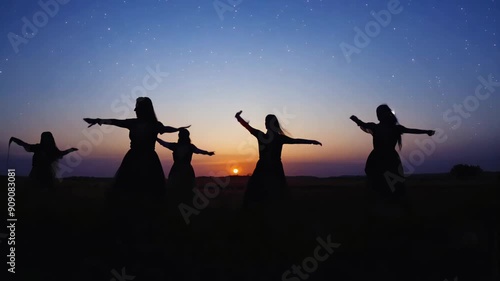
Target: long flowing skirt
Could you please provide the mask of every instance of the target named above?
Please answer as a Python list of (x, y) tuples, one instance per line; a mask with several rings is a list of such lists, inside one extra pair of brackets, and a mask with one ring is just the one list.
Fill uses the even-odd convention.
[(131, 191), (136, 191), (146, 193), (152, 193), (163, 192), (165, 187), (165, 177), (161, 163), (158, 156), (154, 150), (129, 150), (125, 156), (115, 176), (115, 181), (114, 188), (130, 190)]
[(246, 191), (244, 197), (244, 209), (256, 205), (271, 205), (276, 204), (288, 198), (289, 197), (289, 193), (282, 163), (279, 161), (269, 163), (259, 160), (253, 173), (248, 182)]
[(50, 188), (54, 187), (55, 181), (55, 172), (52, 166), (50, 165), (46, 165), (44, 166), (33, 166), (29, 176), (35, 186), (43, 188)]
[(193, 167), (189, 163), (183, 164), (179, 164), (174, 162), (169, 174), (167, 184), (167, 196), (171, 199), (170, 201), (176, 204), (184, 203), (190, 205), (194, 196), (193, 189), (196, 185), (195, 180), (195, 175)]
[(373, 150), (368, 157), (365, 168), (365, 172), (367, 176), (369, 186), (380, 195), (385, 197), (398, 198), (405, 194), (404, 176), (402, 164), (398, 153), (394, 150), (383, 151)]
[(165, 189), (165, 179), (163, 170), (159, 158), (154, 150), (129, 150), (125, 156), (115, 176), (115, 182), (108, 195), (107, 200), (107, 207), (109, 219), (109, 227), (111, 227), (110, 238), (116, 241), (120, 241), (128, 245), (136, 245), (142, 241), (147, 241), (152, 238), (159, 221), (161, 220), (162, 212), (162, 207), (165, 203), (164, 197)]

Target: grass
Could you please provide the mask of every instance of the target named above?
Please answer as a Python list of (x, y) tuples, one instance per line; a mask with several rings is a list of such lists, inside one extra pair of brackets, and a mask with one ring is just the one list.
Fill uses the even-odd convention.
[[(307, 280), (431, 280), (440, 281), (458, 276), (458, 280), (493, 280), (498, 269), (498, 225), (499, 188), (497, 175), (487, 174), (473, 181), (458, 181), (445, 175), (414, 175), (407, 180), (408, 204), (411, 208), (411, 215), (398, 216), (398, 208), (376, 203), (372, 193), (365, 188), (363, 176), (319, 179), (310, 177), (291, 177), (287, 180), (294, 196), (287, 206), (246, 213), (240, 210), (247, 177), (230, 177), (228, 186), (196, 215), (192, 215), (190, 224), (186, 225), (175, 205), (165, 198), (140, 203), (139, 198), (134, 198), (126, 205), (112, 205), (105, 199), (113, 179), (89, 178), (66, 178), (53, 190), (30, 189), (28, 179), (20, 177), (16, 178), (16, 271), (21, 280), (113, 280), (112, 269), (121, 274), (123, 268), (135, 280), (305, 280), (294, 273), (285, 279), (281, 276), (294, 265), (302, 265), (305, 258), (313, 256), (319, 238), (325, 239), (330, 235), (333, 242), (342, 244), (324, 261), (319, 263), (316, 270), (308, 274)], [(133, 213), (120, 223), (110, 223), (109, 214), (113, 211)], [(210, 178), (197, 178), (200, 187), (215, 180)]]

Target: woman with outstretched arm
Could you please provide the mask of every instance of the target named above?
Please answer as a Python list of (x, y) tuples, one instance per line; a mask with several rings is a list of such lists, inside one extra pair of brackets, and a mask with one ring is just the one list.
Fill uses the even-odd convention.
[(266, 116), (265, 121), (266, 133), (252, 127), (241, 116), (242, 110), (236, 113), (235, 117), (239, 123), (258, 139), (259, 151), (259, 158), (254, 171), (248, 183), (244, 199), (244, 208), (264, 203), (270, 203), (275, 201), (285, 199), (289, 194), (281, 158), (282, 148), (284, 144), (303, 144), (322, 145), (319, 141), (306, 139), (297, 139), (287, 136), (281, 126), (276, 116), (271, 114)]
[(28, 152), (34, 153), (32, 163), (32, 169), (29, 175), (30, 178), (36, 182), (40, 187), (50, 188), (54, 187), (57, 162), (64, 156), (79, 149), (75, 148), (72, 148), (62, 151), (58, 149), (53, 136), (51, 132), (42, 132), (40, 143), (36, 144), (29, 144), (15, 137), (11, 137), (9, 141), (9, 146), (12, 142), (21, 146)]
[(373, 149), (368, 158), (366, 163), (365, 170), (368, 180), (369, 186), (380, 194), (392, 198), (401, 197), (404, 193), (404, 178), (403, 169), (400, 158), (394, 147), (398, 144), (400, 151), (402, 146), (402, 134), (426, 134), (431, 137), (436, 131), (430, 130), (426, 130), (407, 128), (399, 124), (395, 115), (389, 106), (384, 104), (377, 107), (376, 112), (379, 123), (366, 123), (362, 121), (354, 115), (350, 117), (363, 131), (372, 135), (373, 139)]
[(192, 190), (196, 185), (196, 180), (194, 170), (191, 164), (193, 154), (199, 154), (212, 156), (216, 153), (203, 150), (198, 148), (193, 144), (191, 143), (190, 134), (187, 129), (183, 128), (179, 130), (178, 139), (177, 143), (167, 142), (157, 138), (157, 142), (173, 152), (173, 158), (174, 162), (168, 176), (167, 187), (167, 191), (177, 204), (182, 202), (185, 203), (189, 203), (193, 198), (194, 194)]
[(169, 126), (165, 126), (157, 120), (151, 99), (147, 97), (139, 97), (136, 101), (136, 106), (134, 110), (136, 112), (137, 118), (121, 120), (117, 119), (83, 118), (90, 126), (97, 124), (113, 125), (119, 127), (129, 129), (130, 149), (125, 156), (115, 176), (115, 182), (114, 187), (116, 188), (146, 192), (163, 192), (165, 185), (165, 178), (161, 163), (155, 151), (155, 145), (158, 134), (178, 132), (181, 129), (190, 127), (173, 128)]
[[(87, 118), (83, 119), (91, 126), (96, 124), (103, 125), (111, 125), (124, 128), (129, 130), (130, 148), (123, 159), (115, 175), (114, 184), (107, 197), (106, 214), (110, 220), (106, 223), (109, 228), (107, 240), (110, 245), (132, 245), (138, 241), (139, 237), (144, 241), (151, 240), (155, 237), (155, 225), (163, 219), (159, 210), (164, 205), (165, 185), (165, 175), (159, 158), (155, 150), (155, 146), (158, 134), (177, 132), (182, 129), (163, 125), (157, 119), (151, 99), (147, 97), (139, 97), (136, 101), (135, 111), (137, 118), (125, 119), (126, 120), (112, 119)], [(128, 225), (127, 229), (123, 232), (123, 225)], [(104, 139), (112, 143), (113, 139)]]

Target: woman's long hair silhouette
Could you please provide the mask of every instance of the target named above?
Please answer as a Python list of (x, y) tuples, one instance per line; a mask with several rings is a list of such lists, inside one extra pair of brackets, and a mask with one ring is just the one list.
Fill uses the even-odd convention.
[(268, 114), (265, 119), (265, 123), (266, 129), (270, 130), (280, 135), (282, 135), (289, 136), (289, 132), (282, 128), (282, 127), (279, 122), (279, 121), (275, 115), (273, 114)]
[(299, 139), (290, 138), (285, 133), (276, 116), (271, 114), (267, 115), (265, 119), (265, 125), (267, 132), (265, 133), (250, 126), (248, 122), (244, 121), (240, 116), (243, 111), (239, 111), (235, 116), (239, 123), (249, 131), (257, 139), (259, 146), (259, 158), (254, 171), (248, 182), (243, 205), (244, 209), (264, 204), (269, 205), (287, 198), (289, 193), (281, 158), (282, 148), (284, 144), (308, 144), (321, 145), (321, 143), (315, 140)]
[(191, 143), (190, 134), (187, 129), (180, 129), (179, 131), (177, 143), (167, 142), (157, 138), (157, 142), (166, 148), (172, 150), (174, 162), (169, 173), (167, 184), (169, 196), (173, 200), (173, 205), (177, 205), (180, 203), (189, 203), (193, 198), (194, 194), (192, 190), (196, 186), (196, 182), (194, 170), (191, 164), (192, 156), (194, 154), (199, 154), (212, 156), (216, 153), (203, 150), (198, 148), (193, 144)]
[[(165, 177), (161, 163), (155, 149), (155, 145), (158, 134), (177, 132), (181, 129), (165, 126), (157, 120), (151, 99), (147, 97), (141, 97), (136, 100), (135, 110), (137, 118), (121, 120), (115, 119), (83, 118), (89, 125), (102, 124), (118, 126), (129, 130), (130, 147), (115, 175), (115, 181), (113, 187), (108, 195), (107, 210), (108, 219), (107, 227), (111, 227), (109, 231), (110, 245), (117, 245), (116, 241), (124, 242), (133, 248), (139, 242), (141, 235), (145, 240), (154, 239), (154, 226), (158, 223), (160, 214), (158, 210), (164, 203)], [(127, 225), (128, 229), (123, 229), (123, 225)], [(126, 258), (133, 258), (134, 254)]]
[[(380, 122), (386, 124), (392, 125), (394, 126), (399, 125), (398, 119), (397, 118), (394, 112), (388, 105), (384, 104), (378, 106), (376, 110), (377, 117)], [(397, 135), (397, 142), (399, 149), (400, 151), (402, 147), (402, 134)]]
[(32, 163), (32, 169), (29, 176), (32, 179), (40, 186), (50, 188), (54, 186), (58, 160), (67, 154), (79, 150), (75, 148), (72, 148), (62, 151), (57, 147), (53, 134), (47, 131), (42, 133), (40, 139), (40, 143), (36, 144), (29, 144), (15, 137), (10, 137), (9, 144), (13, 142), (23, 147), (28, 152), (34, 153)]
[(432, 136), (435, 132), (431, 130), (424, 130), (407, 128), (399, 124), (396, 116), (391, 108), (387, 104), (383, 104), (377, 107), (376, 112), (379, 123), (366, 123), (362, 121), (354, 115), (350, 118), (364, 131), (372, 135), (373, 139), (373, 149), (368, 158), (365, 167), (365, 172), (368, 178), (369, 185), (382, 196), (393, 198), (401, 197), (404, 193), (404, 175), (401, 160), (395, 149), (396, 144), (401, 151), (402, 145), (402, 134), (406, 133), (413, 134), (425, 134)]
[(179, 129), (178, 140), (178, 144), (191, 144), (190, 134), (188, 130), (186, 129), (181, 129), (180, 131)]
[(147, 97), (139, 97), (136, 101), (135, 111), (137, 118), (121, 120), (115, 119), (100, 119), (84, 118), (84, 120), (92, 126), (96, 124), (103, 124), (112, 125), (128, 129), (130, 131), (129, 136), (131, 141), (130, 145), (130, 149), (125, 156), (115, 176), (115, 188), (147, 192), (162, 192), (165, 185), (165, 178), (161, 164), (155, 150), (156, 139), (158, 134), (177, 132), (181, 128), (175, 128), (168, 126), (164, 126), (157, 119), (151, 99)]
[(135, 109), (134, 110), (136, 113), (138, 119), (144, 120), (151, 123), (155, 123), (158, 121), (156, 116), (152, 102), (150, 98), (144, 97), (139, 97), (137, 100), (137, 105)]

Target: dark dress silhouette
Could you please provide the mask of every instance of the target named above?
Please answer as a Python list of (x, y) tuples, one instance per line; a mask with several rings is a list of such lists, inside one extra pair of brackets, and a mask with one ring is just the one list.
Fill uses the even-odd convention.
[(401, 135), (404, 133), (433, 135), (434, 131), (428, 130), (410, 129), (398, 124), (397, 118), (392, 111), (387, 105), (380, 105), (377, 109), (377, 116), (380, 122), (379, 124), (371, 123), (366, 123), (360, 120), (355, 115), (350, 118), (364, 131), (373, 136), (373, 149), (368, 158), (366, 163), (365, 170), (368, 180), (369, 186), (379, 194), (385, 197), (401, 198), (405, 193), (404, 174), (402, 164), (399, 155), (395, 149), (397, 144), (401, 150)]
[(168, 149), (172, 150), (174, 162), (169, 173), (167, 184), (169, 196), (173, 197), (177, 203), (188, 203), (193, 197), (192, 189), (196, 186), (194, 170), (191, 163), (193, 153), (212, 156), (215, 152), (209, 152), (198, 148), (192, 144), (189, 138), (189, 131), (185, 129), (181, 129), (179, 132), (179, 139), (177, 143), (172, 143), (157, 139), (158, 143)]
[(164, 189), (165, 183), (165, 178), (162, 166), (158, 156), (155, 150), (155, 144), (157, 135), (164, 126), (159, 122), (153, 123), (137, 119), (128, 119), (114, 123), (117, 125), (129, 129), (130, 149), (125, 155), (121, 164), (115, 175), (115, 187), (130, 190), (136, 190), (156, 192), (160, 192)]
[(137, 99), (136, 108), (135, 110), (138, 118), (121, 120), (113, 119), (98, 119), (84, 118), (91, 126), (95, 124), (104, 124), (118, 126), (129, 130), (130, 145), (130, 149), (126, 154), (122, 162), (115, 175), (115, 179), (114, 188), (126, 191), (148, 193), (160, 193), (164, 191), (165, 185), (165, 178), (162, 166), (158, 156), (155, 150), (155, 145), (158, 134), (177, 132), (179, 129), (163, 125), (161, 122), (157, 121), (152, 104), (151, 99), (142, 97)]
[(50, 188), (54, 186), (55, 181), (57, 161), (70, 152), (76, 151), (79, 149), (72, 148), (62, 151), (59, 150), (56, 145), (52, 133), (48, 132), (43, 132), (41, 136), (41, 141), (37, 144), (29, 144), (15, 137), (11, 137), (9, 144), (13, 142), (23, 147), (28, 152), (34, 153), (32, 160), (32, 167), (29, 176), (39, 187), (43, 187)]
[[(372, 135), (373, 139), (373, 149), (368, 157), (365, 168), (365, 172), (367, 176), (369, 190), (365, 207), (365, 222), (361, 231), (365, 233), (360, 243), (364, 244), (366, 264), (363, 270), (373, 277), (382, 274), (388, 280), (404, 280), (412, 270), (412, 265), (407, 261), (412, 259), (412, 246), (411, 242), (413, 233), (413, 209), (405, 193), (405, 179), (402, 164), (396, 149), (397, 144), (401, 150), (402, 144), (401, 137), (403, 133), (433, 135), (434, 131), (428, 130), (410, 129), (398, 124), (396, 116), (387, 105), (380, 105), (376, 111), (379, 123), (366, 123), (354, 116), (350, 116), (352, 120), (364, 131)], [(385, 264), (390, 264), (390, 270), (384, 270)]]
[[(129, 129), (130, 149), (126, 154), (115, 176), (115, 182), (107, 197), (105, 213), (108, 222), (102, 227), (108, 230), (103, 232), (107, 235), (107, 241), (115, 248), (110, 249), (111, 255), (119, 255), (123, 263), (129, 263), (141, 257), (151, 259), (155, 254), (150, 252), (147, 256), (142, 250), (141, 243), (150, 243), (159, 235), (163, 219), (161, 209), (164, 203), (165, 179), (161, 163), (155, 151), (155, 145), (158, 134), (177, 132), (180, 128), (165, 126), (157, 120), (151, 100), (146, 97), (137, 98), (135, 111), (137, 115), (136, 119), (119, 120), (115, 119), (99, 119), (83, 118), (91, 126), (98, 124), (107, 124)], [(126, 252), (121, 252), (127, 248)]]
[(291, 193), (287, 185), (281, 157), (283, 145), (288, 144), (310, 144), (321, 145), (319, 141), (291, 138), (286, 135), (275, 115), (267, 115), (265, 119), (265, 126), (267, 130), (265, 133), (252, 127), (240, 117), (241, 111), (234, 115), (239, 123), (251, 133), (257, 140), (259, 147), (259, 159), (247, 184), (240, 215), (234, 224), (236, 230), (237, 240), (241, 241), (240, 251), (246, 253), (266, 253), (258, 259), (253, 260), (249, 254), (249, 272), (255, 272), (255, 268), (266, 268), (266, 276), (274, 276), (278, 279), (283, 273), (284, 263), (287, 267), (293, 262), (286, 253), (283, 237), (288, 236), (287, 241), (296, 241), (290, 237), (300, 232), (293, 226), (297, 221), (294, 208), (290, 205)]
[[(403, 128), (401, 125), (366, 123), (366, 124), (363, 128), (371, 133), (373, 137), (373, 149), (369, 155), (365, 167), (365, 172), (371, 182), (370, 183), (375, 190), (380, 193), (386, 195), (394, 193), (396, 196), (400, 196), (404, 194), (404, 176), (402, 164), (399, 155), (395, 149), (397, 142), (397, 138), (402, 134)], [(391, 186), (389, 183), (390, 176), (394, 178), (395, 186)]]
[(241, 111), (236, 114), (236, 118), (251, 134), (257, 138), (259, 149), (259, 158), (254, 171), (248, 182), (244, 200), (243, 207), (247, 208), (257, 204), (270, 203), (284, 200), (289, 196), (289, 192), (281, 159), (282, 148), (284, 144), (311, 144), (322, 145), (317, 141), (313, 140), (299, 139), (291, 138), (285, 135), (275, 115), (267, 115), (265, 122), (267, 132), (265, 133), (252, 127), (240, 117)]

